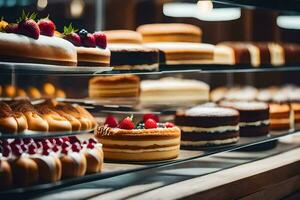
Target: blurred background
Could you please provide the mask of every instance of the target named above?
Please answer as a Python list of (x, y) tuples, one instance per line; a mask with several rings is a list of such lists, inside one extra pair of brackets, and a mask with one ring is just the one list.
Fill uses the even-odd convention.
[(299, 42), (300, 17), (293, 13), (283, 13), (270, 10), (254, 9), (242, 9), (209, 1), (185, 0), (176, 1), (170, 0), (0, 0), (0, 15), (3, 15), (7, 21), (15, 21), (20, 15), (23, 9), (38, 12), (40, 17), (45, 17), (49, 14), (56, 23), (58, 30), (62, 31), (64, 25), (67, 25), (72, 22), (79, 29), (84, 28), (90, 31), (110, 29), (130, 29), (135, 30), (138, 25), (159, 22), (179, 22), (188, 23), (200, 26), (203, 31), (203, 42), (212, 43), (214, 44), (225, 40), (250, 41), (276, 41)]

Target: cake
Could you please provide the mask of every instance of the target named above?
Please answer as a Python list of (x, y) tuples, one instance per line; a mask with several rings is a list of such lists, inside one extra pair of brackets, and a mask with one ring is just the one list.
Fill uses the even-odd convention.
[(294, 114), (294, 121), (295, 123), (299, 123), (300, 121), (300, 103), (298, 102), (292, 102), (291, 105), (291, 109), (293, 110)]
[(188, 64), (212, 64), (214, 60), (214, 45), (201, 43), (173, 42), (152, 42), (154, 43), (149, 43), (145, 44), (147, 47), (159, 49), (160, 51), (160, 57), (159, 59), (161, 64), (171, 65)]
[(103, 33), (107, 36), (107, 40), (108, 44), (116, 43), (120, 43), (137, 44), (141, 44), (143, 39), (141, 34), (137, 32), (129, 30), (110, 30), (106, 31), (103, 31)]
[(271, 103), (270, 105), (269, 103), (270, 109), (270, 129), (273, 130), (287, 130), (293, 127), (293, 121), (294, 121), (291, 116), (291, 109), (289, 105), (287, 104)]
[(172, 159), (177, 157), (179, 153), (180, 143), (180, 132), (179, 128), (170, 123), (159, 123), (150, 118), (145, 120), (147, 121), (136, 126), (129, 117), (127, 117), (120, 122), (117, 127), (110, 127), (110, 123), (103, 126), (99, 126), (95, 132), (96, 139), (103, 144), (103, 151), (105, 156), (105, 160), (120, 161), (155, 161)]
[(141, 95), (140, 99), (143, 104), (154, 103), (162, 104), (171, 103), (176, 103), (180, 104), (189, 102), (196, 103), (209, 101), (209, 85), (203, 82), (195, 80), (186, 79), (182, 79), (170, 77), (167, 77), (156, 80), (143, 80), (141, 83)]
[(159, 64), (159, 53), (157, 49), (155, 48), (150, 48), (140, 44), (115, 43), (111, 44), (109, 44), (108, 47), (111, 52), (111, 56), (110, 65), (115, 68), (113, 69), (116, 70), (134, 70), (153, 71), (158, 70)]
[(269, 108), (268, 104), (261, 102), (246, 102), (238, 101), (234, 102), (226, 101), (222, 101), (219, 105), (226, 107), (230, 107), (235, 109), (239, 111), (240, 117), (239, 125), (240, 129), (240, 136), (243, 137), (250, 137), (263, 136), (268, 134), (269, 132), (269, 122), (270, 124), (269, 115)]
[(97, 141), (91, 138), (88, 142), (85, 143), (83, 147), (83, 152), (86, 158), (87, 162), (87, 166), (86, 173), (89, 174), (94, 173), (100, 173), (103, 167), (103, 162), (104, 156), (102, 148), (102, 144), (98, 143), (97, 142)]
[(67, 27), (66, 25), (64, 28), (64, 33), (62, 34), (62, 38), (69, 41), (74, 45), (76, 46), (77, 56), (78, 65), (81, 66), (109, 66), (110, 60), (110, 52), (107, 46), (106, 36), (104, 34), (100, 32), (96, 32), (92, 34), (85, 30), (86, 29), (82, 29), (77, 33), (76, 34), (77, 31), (72, 27), (72, 23)]
[(194, 107), (185, 111), (177, 111), (175, 119), (175, 124), (180, 128), (182, 133), (181, 138), (181, 147), (193, 148), (205, 146), (209, 146), (231, 144), (237, 142), (239, 139), (239, 114), (236, 110), (228, 108), (197, 106), (199, 107)]
[(89, 97), (94, 98), (120, 97), (135, 97), (139, 96), (140, 90), (140, 78), (135, 75), (131, 75), (127, 74), (129, 75), (124, 75), (102, 76), (98, 76), (90, 79), (89, 82)]
[(143, 42), (147, 43), (150, 42), (192, 42), (197, 43), (201, 42), (201, 40), (202, 32), (200, 28), (196, 26), (188, 24), (174, 23), (162, 23), (160, 24), (148, 24), (142, 25), (137, 28), (137, 31), (142, 34), (143, 38)]

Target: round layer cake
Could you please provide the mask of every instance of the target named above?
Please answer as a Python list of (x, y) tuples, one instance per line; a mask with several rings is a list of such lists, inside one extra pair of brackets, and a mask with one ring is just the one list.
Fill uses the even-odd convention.
[(103, 31), (103, 32), (107, 37), (107, 41), (109, 44), (116, 43), (126, 43), (137, 44), (141, 44), (142, 42), (142, 35), (139, 33), (134, 31), (128, 30), (110, 30), (108, 31)]
[(293, 127), (293, 121), (294, 121), (291, 116), (291, 107), (287, 104), (271, 103), (270, 106), (270, 129), (273, 130), (285, 130), (289, 129)]
[(6, 62), (33, 63), (51, 64), (58, 65), (77, 66), (77, 55), (75, 47), (69, 42), (63, 39), (56, 37), (49, 37), (41, 35), (37, 40), (22, 35), (10, 33), (4, 33), (0, 32), (0, 61)]
[(159, 66), (159, 53), (157, 49), (153, 48), (149, 48), (142, 45), (135, 44), (131, 44), (119, 43), (117, 44), (109, 44), (108, 48), (110, 49), (111, 53), (111, 58), (110, 63), (113, 68), (114, 66), (114, 70), (141, 70), (150, 71), (157, 70)]
[(268, 104), (261, 102), (248, 102), (238, 101), (234, 102), (228, 101), (219, 102), (221, 106), (230, 107), (235, 109), (239, 111), (240, 116), (240, 120), (239, 124), (240, 128), (240, 135), (243, 137), (251, 137), (267, 135), (269, 131), (269, 108)]
[(95, 77), (89, 80), (89, 97), (93, 98), (106, 97), (135, 97), (139, 96), (140, 86), (140, 78), (135, 75), (131, 75), (127, 74), (129, 75), (123, 75), (103, 76)]
[(77, 52), (78, 66), (109, 66), (110, 64), (110, 58), (111, 54), (108, 48), (103, 49), (95, 47), (91, 48), (87, 47), (76, 47)]
[(159, 49), (160, 51), (160, 63), (163, 64), (171, 65), (186, 64), (209, 64), (213, 63), (214, 51), (214, 45), (201, 43), (201, 44), (194, 43), (188, 42), (190, 43), (184, 42), (159, 42), (155, 43), (149, 43), (145, 44), (147, 47)]
[(103, 143), (103, 148), (105, 159), (109, 160), (126, 161), (155, 161), (172, 159), (177, 157), (179, 153), (180, 145), (180, 129), (177, 127), (168, 128), (162, 125), (157, 128), (145, 129), (136, 129), (128, 130), (117, 128), (111, 128), (107, 126), (99, 126), (95, 132), (95, 136), (99, 142)]
[(216, 145), (221, 145), (233, 143), (237, 142), (239, 139), (239, 115), (238, 111), (229, 108), (213, 107), (198, 106), (182, 112), (177, 112), (175, 119), (175, 124), (180, 128), (182, 132), (181, 139), (181, 147), (196, 147)]
[(193, 42), (197, 43), (201, 42), (201, 40), (202, 32), (200, 28), (196, 26), (188, 24), (174, 23), (162, 23), (160, 24), (151, 24), (141, 25), (141, 26), (137, 28), (137, 31), (141, 33), (143, 36), (143, 41), (146, 42)]

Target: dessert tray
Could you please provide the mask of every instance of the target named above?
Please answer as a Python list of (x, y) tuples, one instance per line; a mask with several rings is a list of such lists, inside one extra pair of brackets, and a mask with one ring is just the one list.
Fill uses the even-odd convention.
[(181, 150), (178, 158), (172, 160), (156, 162), (121, 162), (115, 163), (109, 162), (105, 162), (103, 170), (101, 173), (88, 175), (81, 177), (62, 180), (60, 182), (40, 184), (28, 187), (17, 188), (0, 191), (0, 199), (15, 198), (21, 197), (23, 198), (35, 192), (36, 194), (73, 185), (84, 183), (92, 181), (104, 179), (121, 175), (125, 174), (159, 167), (168, 166), (179, 163), (183, 163), (194, 159), (213, 155), (218, 153), (234, 151), (234, 150), (243, 151), (248, 151), (250, 147), (256, 148), (259, 146), (263, 147), (264, 146), (268, 147), (273, 148), (277, 145), (278, 140), (286, 136), (293, 136), (300, 135), (300, 129), (276, 132), (272, 132), (267, 136), (252, 138), (241, 138), (239, 142), (235, 144), (217, 147), (207, 147), (199, 149), (193, 150)]

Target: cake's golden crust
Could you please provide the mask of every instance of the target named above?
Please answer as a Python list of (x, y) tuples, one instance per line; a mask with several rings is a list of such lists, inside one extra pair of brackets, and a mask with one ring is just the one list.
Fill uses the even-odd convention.
[(107, 31), (103, 31), (103, 32), (107, 37), (108, 43), (124, 43), (141, 44), (142, 42), (142, 35), (139, 33), (134, 31), (128, 30), (111, 30)]
[(94, 48), (80, 47), (76, 47), (77, 53), (78, 64), (80, 65), (84, 65), (81, 63), (88, 63), (103, 66), (109, 66), (110, 60), (110, 51), (107, 47), (106, 49)]
[(127, 75), (121, 75), (105, 76), (101, 76), (95, 77), (91, 79), (90, 78), (89, 84), (114, 84), (114, 85), (118, 83), (123, 83), (121, 84), (128, 83), (134, 83), (138, 84), (140, 82), (140, 78), (138, 76), (134, 75), (129, 75), (129, 74)]

